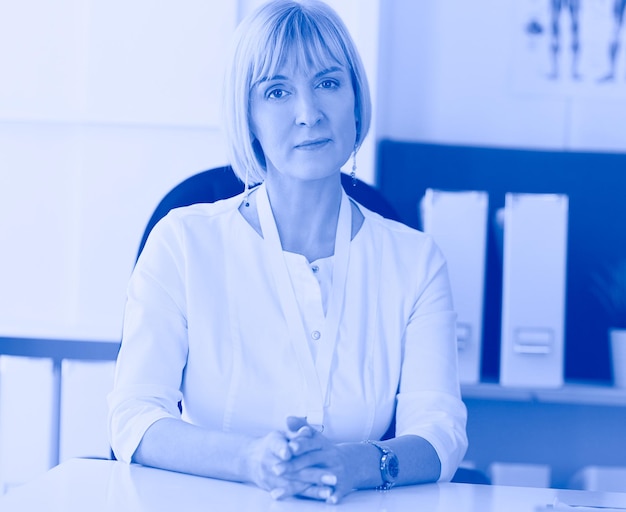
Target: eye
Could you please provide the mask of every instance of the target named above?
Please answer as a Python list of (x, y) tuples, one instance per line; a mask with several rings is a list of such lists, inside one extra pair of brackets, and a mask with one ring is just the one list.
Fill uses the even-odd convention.
[(337, 80), (331, 79), (324, 79), (319, 83), (319, 87), (323, 89), (331, 89), (339, 87), (339, 83)]
[(288, 94), (285, 90), (278, 88), (273, 88), (268, 91), (266, 95), (267, 98), (277, 100), (282, 99)]

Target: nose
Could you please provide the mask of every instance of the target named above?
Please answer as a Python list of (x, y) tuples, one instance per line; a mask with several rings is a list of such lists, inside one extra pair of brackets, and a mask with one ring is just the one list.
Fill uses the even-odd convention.
[(295, 120), (297, 125), (302, 126), (314, 126), (324, 117), (318, 101), (315, 96), (315, 94), (311, 92), (298, 94), (296, 105)]

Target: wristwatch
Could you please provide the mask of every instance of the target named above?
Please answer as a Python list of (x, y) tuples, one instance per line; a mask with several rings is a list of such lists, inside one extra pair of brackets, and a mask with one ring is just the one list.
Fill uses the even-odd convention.
[(399, 463), (396, 454), (389, 448), (381, 445), (375, 441), (368, 440), (366, 442), (376, 447), (380, 451), (381, 455), (379, 466), (383, 483), (378, 489), (385, 491), (390, 489), (395, 483), (398, 476), (399, 468)]

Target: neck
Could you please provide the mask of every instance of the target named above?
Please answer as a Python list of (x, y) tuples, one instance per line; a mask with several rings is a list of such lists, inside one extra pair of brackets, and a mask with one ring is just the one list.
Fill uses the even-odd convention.
[(280, 174), (269, 172), (265, 181), (269, 199), (280, 237), (283, 250), (304, 255), (310, 261), (333, 255), (337, 224), (341, 202), (341, 182), (339, 173), (317, 180), (303, 180)]

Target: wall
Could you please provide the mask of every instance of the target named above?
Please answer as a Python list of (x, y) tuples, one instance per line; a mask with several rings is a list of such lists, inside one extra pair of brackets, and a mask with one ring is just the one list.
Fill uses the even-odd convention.
[[(564, 10), (560, 16), (560, 46), (557, 78), (550, 78), (552, 71), (550, 55), (550, 13), (548, 0), (427, 0), (416, 2), (409, 0), (393, 0), (381, 12), (381, 53), (379, 83), (379, 138), (451, 144), (527, 148), (626, 151), (626, 85), (623, 50), (619, 57), (615, 81), (601, 81), (608, 68), (608, 48), (613, 30), (610, 0), (581, 2), (578, 80), (571, 76), (572, 57), (569, 15)], [(529, 34), (528, 25), (535, 20), (544, 31), (540, 34)]]
[(0, 89), (0, 217), (0, 238), (4, 248), (0, 270), (0, 332), (35, 336), (116, 339), (120, 334), (124, 292), (141, 232), (160, 195), (190, 173), (226, 162), (219, 126), (220, 73), (224, 64), (221, 46), (235, 25), (235, 8), (226, 4), (217, 17), (211, 4), (194, 0), (175, 7), (167, 2), (137, 1), (90, 2), (62, 0), (55, 2), (4, 3), (0, 33), (0, 67), (11, 80), (3, 80)]

